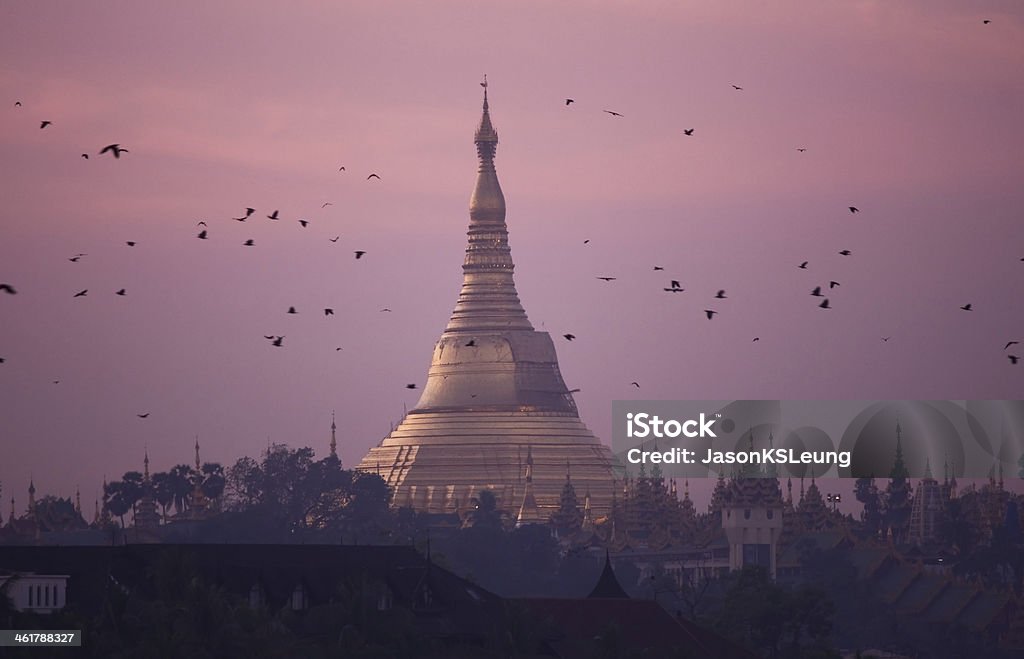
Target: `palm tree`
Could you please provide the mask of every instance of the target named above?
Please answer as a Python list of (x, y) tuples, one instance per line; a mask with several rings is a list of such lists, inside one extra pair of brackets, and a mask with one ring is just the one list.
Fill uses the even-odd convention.
[(119, 517), (121, 524), (121, 529), (125, 528), (124, 515), (131, 509), (134, 502), (129, 500), (126, 494), (124, 484), (119, 481), (114, 481), (106, 484), (103, 496), (103, 508), (113, 515)]
[(223, 466), (218, 463), (204, 463), (202, 466), (202, 475), (201, 488), (203, 493), (208, 499), (213, 500), (218, 499), (222, 494), (224, 490), (226, 482), (224, 470)]
[(167, 511), (174, 501), (174, 492), (171, 485), (170, 475), (166, 472), (160, 472), (153, 474), (151, 479), (153, 495), (155, 499), (162, 509), (162, 516), (166, 521), (167, 515)]
[(186, 509), (188, 505), (188, 498), (193, 490), (194, 469), (187, 465), (180, 464), (173, 467), (168, 473), (169, 487), (173, 495), (173, 503), (176, 513), (180, 513)]
[(502, 529), (508, 513), (497, 508), (497, 498), (493, 491), (485, 489), (479, 492), (477, 496), (471, 499), (472, 508), (468, 514), (469, 526)]

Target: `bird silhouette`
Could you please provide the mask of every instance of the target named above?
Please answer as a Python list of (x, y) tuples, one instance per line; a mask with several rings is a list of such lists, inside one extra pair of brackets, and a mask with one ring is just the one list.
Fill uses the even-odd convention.
[(346, 171), (346, 167), (344, 166), (340, 166), (342, 167), (339, 167), (338, 171)]
[(254, 246), (254, 239), (247, 239), (243, 244), (243, 246)]
[(357, 250), (354, 252), (356, 260), (360, 259), (362, 256), (366, 254), (366, 251), (361, 250)]
[(335, 236), (337, 237), (331, 238), (328, 240), (333, 243), (338, 241), (340, 238), (340, 236)]
[(891, 337), (881, 337), (881, 339), (883, 342), (887, 342), (889, 341)]
[(393, 311), (389, 308), (383, 308), (378, 311), (380, 312), (391, 312)]
[(298, 221), (303, 228), (307, 227), (309, 223), (309, 221), (304, 219), (299, 219)]
[(694, 133), (694, 129), (690, 128), (691, 129), (684, 129), (683, 131), (685, 136), (692, 136)]
[(120, 145), (115, 143), (106, 146), (98, 153), (101, 155), (108, 152), (112, 153), (115, 158), (119, 160), (121, 153), (129, 153), (129, 151), (125, 148), (120, 147)]
[(475, 339), (472, 339), (463, 345), (465, 345), (465, 347), (475, 347), (476, 345)]
[(19, 101), (16, 101), (14, 105), (16, 106), (14, 107), (21, 107), (22, 105), (23, 104)]
[(705, 309), (704, 312), (705, 313), (708, 320), (714, 319), (712, 317), (718, 313), (717, 311)]
[(1010, 360), (1011, 364), (1015, 365), (1019, 362), (1019, 357), (1011, 354), (1012, 355), (1007, 355), (1008, 359)]
[(272, 341), (272, 345), (275, 347), (282, 347), (283, 341), (284, 336), (278, 336)]
[(631, 385), (637, 388), (641, 387), (640, 386), (638, 382), (634, 381), (630, 383), (632, 384)]
[(83, 297), (87, 295), (88, 289), (85, 289), (75, 294), (74, 295), (73, 297), (77, 298), (78, 297)]
[(369, 180), (373, 178), (380, 180), (381, 178), (378, 174), (374, 173), (371, 173), (367, 178), (367, 180)]
[(136, 241), (126, 241), (126, 245), (132, 247), (136, 246)]
[(5, 283), (6, 284), (0, 284), (0, 292), (4, 292), (8, 294), (13, 295), (17, 294), (17, 292), (13, 286)]
[(859, 210), (858, 208), (853, 206), (849, 206), (848, 208), (851, 214), (854, 214), (859, 212)]
[(808, 149), (805, 148), (797, 148), (796, 150), (799, 152), (803, 153), (804, 152)]
[(82, 257), (78, 256), (74, 256), (76, 257), (70, 257), (68, 260), (72, 262), (77, 263), (80, 259)]
[(322, 209), (328, 206), (334, 205), (333, 204), (333, 202), (324, 202), (321, 207)]
[(831, 289), (840, 286), (840, 283), (836, 281), (830, 281), (829, 284), (829, 288)]
[(268, 215), (267, 218), (273, 220), (278, 220), (280, 219), (279, 214), (279, 210), (275, 209), (272, 214)]
[(972, 311), (972, 305), (973, 304), (969, 303), (960, 307), (961, 310), (968, 311)]
[(616, 280), (616, 277), (615, 277), (598, 276), (597, 279), (602, 280), (608, 282)]
[(417, 385), (413, 383), (411, 383), (404, 386), (408, 389), (416, 389), (417, 387)]
[(987, 19), (985, 19), (981, 22), (986, 25), (991, 23), (991, 20)]
[(334, 311), (333, 308), (325, 308), (324, 310), (324, 314), (325, 316), (334, 315)]
[(136, 416), (141, 419), (145, 419), (149, 417), (150, 415), (150, 413), (146, 413), (142, 414), (137, 414)]
[(662, 289), (665, 290), (663, 291), (676, 293), (677, 292), (683, 292), (685, 289), (682, 288), (680, 282), (677, 280), (671, 280), (670, 287)]
[(752, 340), (752, 342), (756, 342), (760, 340), (760, 338), (758, 337), (754, 337)]
[(846, 256), (851, 255), (852, 251), (848, 250), (845, 249), (838, 252), (841, 255)]
[(725, 290), (720, 290), (716, 293), (715, 298), (718, 299), (726, 299)]
[(808, 261), (805, 261), (798, 265), (798, 268), (803, 269), (807, 269)]
[(79, 155), (84, 159), (88, 160), (89, 158), (89, 154), (87, 153), (83, 153)]
[(608, 110), (604, 110), (604, 112), (616, 117), (623, 117), (623, 115), (617, 112)]
[(207, 224), (206, 222), (201, 220), (202, 221), (197, 222), (197, 226), (207, 226)]
[[(1019, 343), (1018, 341), (1008, 341), (1004, 347), (1004, 351), (1010, 347)], [(0, 286), (1, 289), (3, 287), (1, 286)]]
[(294, 306), (290, 306), (287, 312), (289, 314), (297, 314), (297, 312)]
[(44, 129), (49, 126), (52, 125), (52, 121), (43, 120), (45, 121), (41, 121), (40, 128), (40, 129)]
[(275, 336), (273, 335), (264, 335), (264, 338), (268, 340), (271, 340), (275, 338)]
[(828, 298), (825, 298), (818, 306), (823, 309), (830, 309), (833, 307), (830, 307)]
[(5, 363), (6, 360), (4, 358), (0, 357), (0, 364)]
[[(589, 244), (590, 240), (591, 239), (585, 239), (583, 242), (584, 245)], [(1023, 258), (1022, 260), (1024, 260)]]
[(115, 294), (121, 296), (125, 296), (126, 294), (126, 289), (122, 288), (115, 292)]
[(244, 216), (232, 219), (239, 221), (244, 221), (252, 215), (255, 211), (255, 209), (247, 206)]
[(196, 236), (200, 239), (204, 239), (203, 240), (207, 239), (207, 230), (204, 229)]
[(575, 339), (575, 335), (571, 334), (564, 334), (563, 336), (566, 340), (571, 341)]
[(565, 100), (565, 105), (567, 106), (575, 102), (574, 99), (568, 98), (566, 99)]
[(822, 295), (820, 286), (816, 286), (809, 295), (814, 296), (821, 297)]
[(663, 271), (664, 269), (664, 267), (659, 266), (655, 265), (654, 267), (653, 265), (653, 271)]
[(730, 85), (736, 90), (742, 90), (743, 88), (734, 84)]

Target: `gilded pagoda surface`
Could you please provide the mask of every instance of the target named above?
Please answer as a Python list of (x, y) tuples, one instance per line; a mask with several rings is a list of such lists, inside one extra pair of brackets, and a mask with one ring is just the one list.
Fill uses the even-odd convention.
[(534, 330), (516, 292), (505, 215), (505, 200), (493, 164), (498, 138), (491, 121), (485, 83), (482, 120), (474, 136), (480, 166), (470, 202), (470, 218), (462, 288), (448, 324), (437, 343), (421, 398), (400, 424), (362, 459), (358, 469), (378, 472), (394, 490), (393, 504), (433, 512), (452, 512), (465, 509), (482, 488), (494, 491), (503, 509), (519, 510), (526, 488), (526, 455), (532, 457), (532, 494), (543, 515), (556, 511), (568, 461), (572, 466), (572, 480), (578, 491), (590, 493), (595, 515), (610, 511), (615, 481), (613, 455), (580, 421), (576, 405), (560, 374), (554, 345), (548, 333)]

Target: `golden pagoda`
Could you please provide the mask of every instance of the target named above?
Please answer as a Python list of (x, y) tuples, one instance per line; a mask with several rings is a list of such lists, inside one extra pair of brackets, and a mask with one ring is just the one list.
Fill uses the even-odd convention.
[[(480, 166), (470, 202), (470, 217), (462, 288), (450, 320), (435, 347), (422, 397), (396, 428), (365, 456), (357, 469), (380, 474), (393, 489), (393, 505), (440, 513), (464, 510), (481, 489), (493, 490), (501, 508), (513, 512), (537, 505), (536, 519), (547, 519), (558, 507), (567, 461), (572, 464), (574, 484), (590, 492), (593, 515), (609, 512), (615, 484), (613, 455), (580, 421), (575, 403), (560, 374), (554, 345), (549, 334), (535, 330), (519, 301), (513, 278), (514, 267), (508, 242), (505, 201), (493, 164), (498, 138), (490, 119), (485, 77), (482, 119), (474, 136)], [(529, 487), (524, 480), (527, 472), (522, 455), (530, 456)]]

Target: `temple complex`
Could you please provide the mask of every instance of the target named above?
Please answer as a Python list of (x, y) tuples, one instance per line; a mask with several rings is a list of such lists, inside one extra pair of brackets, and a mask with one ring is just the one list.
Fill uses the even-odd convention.
[(470, 201), (470, 217), (462, 288), (452, 316), (436, 345), (421, 399), (399, 425), (364, 457), (357, 469), (379, 473), (393, 490), (393, 505), (435, 513), (463, 511), (481, 489), (493, 490), (504, 510), (519, 511), (519, 523), (546, 520), (559, 509), (567, 461), (572, 465), (573, 486), (590, 494), (591, 515), (609, 513), (616, 481), (613, 454), (581, 422), (571, 393), (561, 377), (551, 336), (534, 329), (520, 303), (513, 279), (513, 267), (505, 218), (505, 200), (493, 165), (498, 137), (490, 119), (485, 80), (482, 118), (474, 137), (480, 166)]

